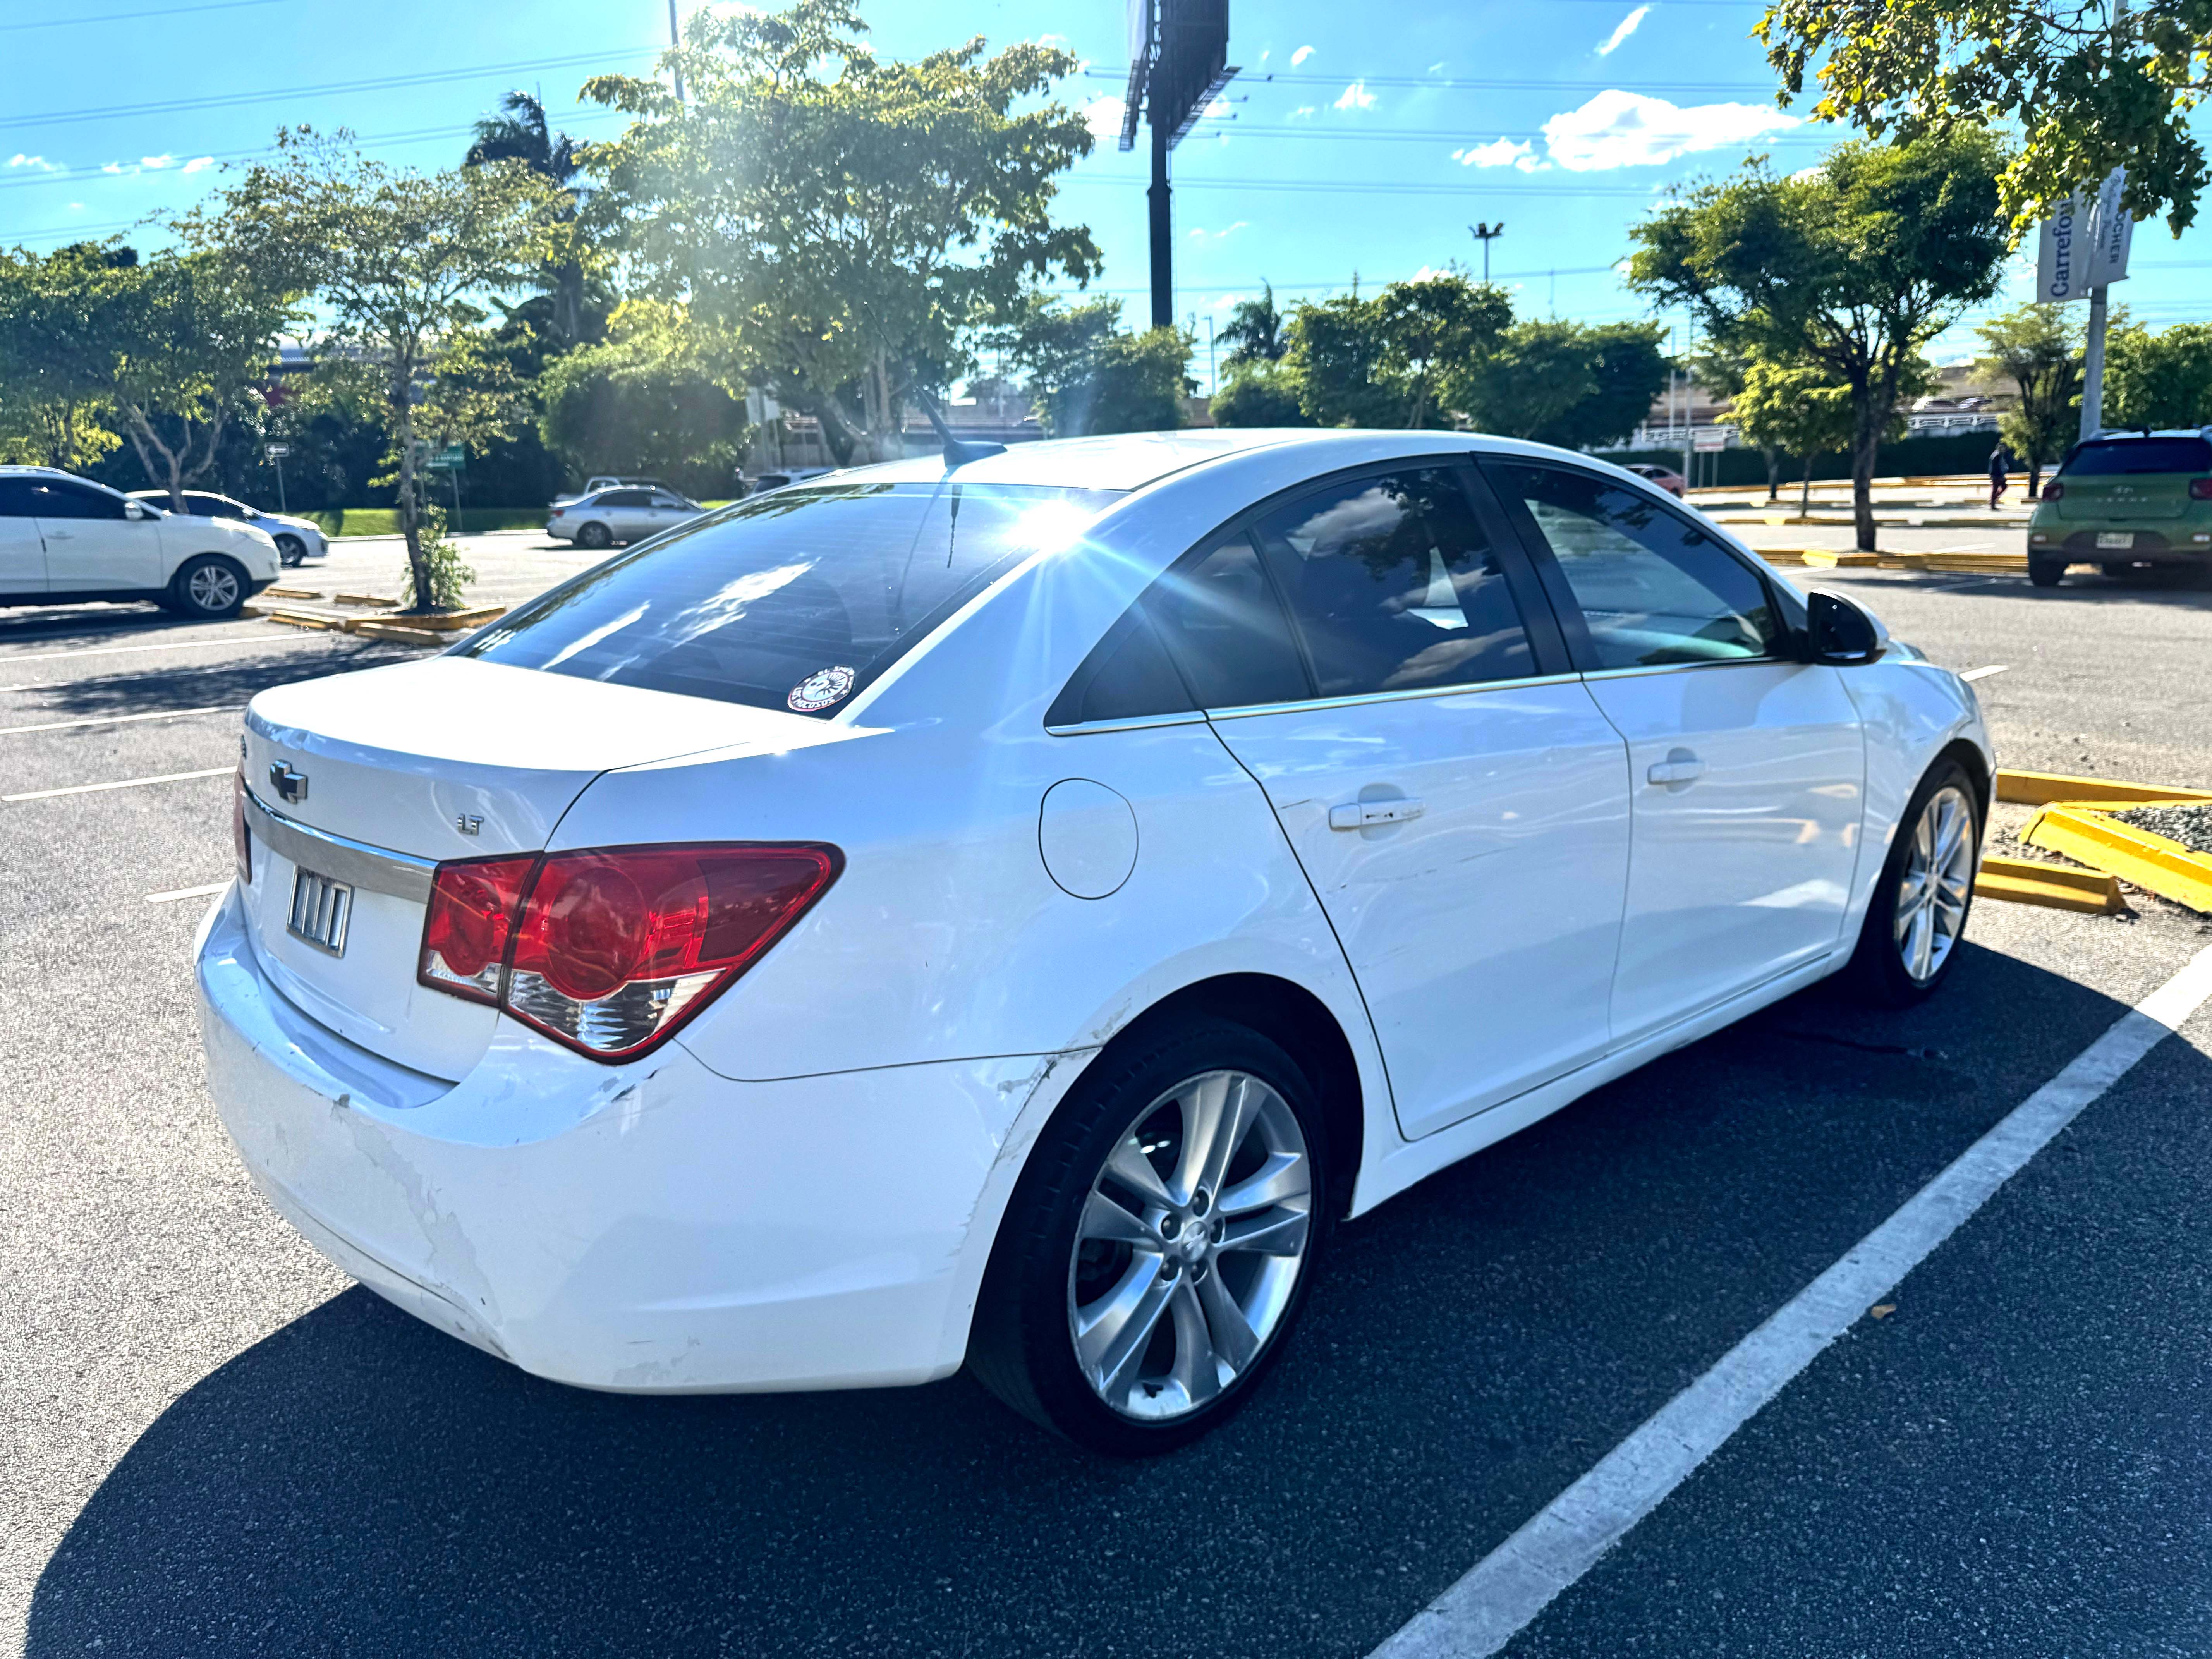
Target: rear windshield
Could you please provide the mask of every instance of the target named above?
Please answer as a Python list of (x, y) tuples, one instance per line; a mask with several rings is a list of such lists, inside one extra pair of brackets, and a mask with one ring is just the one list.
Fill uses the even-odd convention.
[(744, 501), (611, 559), (557, 586), (463, 647), (459, 653), (510, 665), (826, 717), (892, 665), (905, 650), (1024, 556), (1071, 544), (1118, 492), (1000, 485), (857, 483), (787, 489)]
[(2078, 446), (2060, 469), (2066, 477), (2107, 476), (2131, 474), (2189, 474), (2196, 477), (2212, 472), (2212, 444), (2197, 437), (2148, 438), (2090, 441)]

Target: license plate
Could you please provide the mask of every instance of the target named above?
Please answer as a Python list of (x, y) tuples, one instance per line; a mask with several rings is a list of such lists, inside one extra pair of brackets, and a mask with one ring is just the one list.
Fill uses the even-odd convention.
[(287, 927), (289, 933), (318, 949), (334, 956), (343, 956), (355, 890), (349, 886), (301, 867), (296, 870)]
[(2132, 550), (2135, 538), (2133, 532), (2100, 532), (2096, 535), (2095, 544), (2099, 550)]

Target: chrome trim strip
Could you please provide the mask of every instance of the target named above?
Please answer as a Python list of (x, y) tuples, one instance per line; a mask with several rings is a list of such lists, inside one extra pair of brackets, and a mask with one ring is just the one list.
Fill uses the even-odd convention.
[(1656, 665), (1600, 671), (1591, 671), (1581, 677), (1589, 682), (1686, 672), (1753, 666), (1807, 665), (1795, 659), (1777, 655), (1767, 655)]
[(1044, 729), (1049, 736), (1064, 737), (1206, 723), (1206, 715), (1195, 711), (1188, 711), (1181, 714), (1133, 717), (1059, 726), (1047, 726)]
[(436, 862), (381, 848), (302, 824), (268, 807), (248, 789), (243, 793), (249, 830), (290, 862), (343, 884), (421, 902), (428, 902)]
[(1212, 720), (1239, 719), (1294, 711), (1336, 709), (1378, 703), (1472, 695), (1576, 683), (1587, 677), (1571, 672), (1555, 675), (1363, 694), (1206, 710), (1206, 718)]

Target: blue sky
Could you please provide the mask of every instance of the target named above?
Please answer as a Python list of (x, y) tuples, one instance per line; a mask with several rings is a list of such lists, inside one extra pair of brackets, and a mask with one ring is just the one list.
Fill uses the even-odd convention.
[[(1491, 263), (1522, 313), (1607, 320), (1648, 314), (1613, 272), (1632, 222), (1669, 184), (1731, 168), (1755, 148), (1790, 167), (1812, 164), (1830, 137), (1773, 106), (1771, 76), (1749, 34), (1758, 0), (1546, 0), (1540, 4), (1474, 6), (1460, 0), (1398, 0), (1374, 8), (1304, 0), (1234, 0), (1231, 58), (1245, 71), (1175, 157), (1178, 313), (1198, 319), (1202, 373), (1206, 324), (1269, 279), (1285, 300), (1406, 277), (1455, 259), (1480, 268), (1470, 223), (1504, 222)], [(666, 37), (666, 0), (383, 0), (373, 7), (316, 0), (10, 0), (0, 11), (0, 52), (14, 94), (0, 112), (0, 242), (46, 247), (184, 207), (221, 184), (224, 163), (265, 148), (278, 125), (350, 125), (371, 150), (404, 165), (449, 165), (465, 148), (467, 126), (511, 85), (539, 90), (562, 125), (584, 137), (611, 135), (615, 119), (572, 97), (584, 76), (603, 68), (644, 70)], [(1126, 48), (1120, 0), (863, 0), (878, 51), (903, 57), (979, 33), (994, 44), (1047, 37), (1066, 45), (1091, 66), (1064, 89), (1111, 135)], [(1146, 315), (1146, 152), (1118, 153), (1109, 135), (1066, 182), (1061, 216), (1090, 224), (1108, 255), (1100, 289), (1124, 298), (1133, 321)], [(2139, 315), (2157, 323), (2208, 316), (2212, 231), (2174, 239), (2148, 224), (2136, 237), (2136, 275), (2115, 292)], [(1960, 329), (1937, 344), (1939, 358), (1972, 352)], [(1997, 306), (2027, 295), (2021, 259)]]

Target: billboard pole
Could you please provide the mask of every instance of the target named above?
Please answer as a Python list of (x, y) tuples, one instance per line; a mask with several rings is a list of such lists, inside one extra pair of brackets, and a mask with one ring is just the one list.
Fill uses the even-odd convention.
[[(2103, 428), (2102, 409), (2108, 313), (2108, 284), (2100, 282), (2091, 288), (2084, 361), (2079, 436), (2084, 441), (2096, 437)], [(2114, 56), (2119, 52), (2126, 0), (2112, 0), (2111, 23)], [(2106, 222), (2111, 213), (2098, 215), (2100, 234), (2097, 253), (2103, 253), (2102, 243), (2111, 232)], [(2110, 210), (2124, 214), (2108, 181), (2104, 194)], [(2124, 275), (2124, 252), (2118, 269)]]
[(1168, 125), (1161, 122), (1156, 110), (1151, 124), (1152, 153), (1152, 180), (1149, 190), (1152, 325), (1155, 329), (1173, 325), (1172, 240), (1171, 204), (1168, 167), (1170, 132)]

